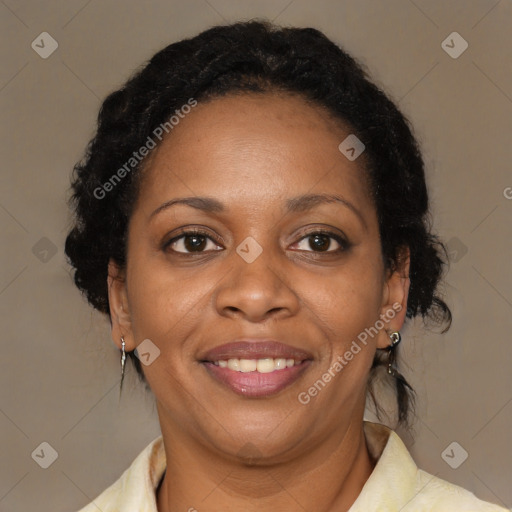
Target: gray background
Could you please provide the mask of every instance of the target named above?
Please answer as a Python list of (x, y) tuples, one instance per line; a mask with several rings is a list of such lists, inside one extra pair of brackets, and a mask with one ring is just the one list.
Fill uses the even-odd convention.
[[(260, 1), (210, 0), (128, 2), (88, 0), (0, 1), (1, 33), (0, 105), (3, 113), (0, 224), (2, 245), (0, 287), (2, 326), (0, 370), (0, 511), (76, 511), (112, 483), (159, 431), (154, 401), (136, 381), (130, 365), (124, 395), (119, 402), (119, 355), (110, 339), (108, 322), (88, 306), (73, 286), (62, 250), (70, 220), (66, 205), (70, 172), (92, 135), (100, 101), (162, 46), (224, 21), (264, 17), (283, 25), (319, 27), (368, 67), (374, 80), (388, 92), (412, 122), (425, 154), (436, 230), (448, 243), (453, 261), (443, 289), (455, 315), (452, 329), (445, 336), (424, 330), (417, 321), (403, 331), (404, 372), (419, 393), (418, 416), (413, 435), (401, 432), (420, 468), (469, 489), (484, 499), (512, 507), (512, 451), (510, 437), (512, 422), (511, 356), (512, 280), (511, 261), (512, 207), (511, 137), (512, 87), (512, 1), (377, 0), (264, 0)], [(468, 460), (453, 470), (440, 455), (454, 440), (469, 453)], [(470, 44), (467, 50), (454, 60), (440, 45), (455, 30)], [(60, 46), (45, 60), (30, 45), (45, 30)], [(48, 470), (40, 467), (31, 455), (45, 441), (59, 454)], [(452, 459), (462, 458), (461, 448), (455, 447)]]

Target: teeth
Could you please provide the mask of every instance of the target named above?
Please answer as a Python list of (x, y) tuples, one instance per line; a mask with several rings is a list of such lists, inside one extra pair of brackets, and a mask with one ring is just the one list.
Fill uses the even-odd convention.
[(276, 370), (281, 370), (292, 367), (301, 363), (301, 361), (295, 361), (294, 359), (276, 358), (264, 358), (262, 359), (234, 359), (214, 361), (214, 364), (222, 368), (227, 368), (234, 371), (238, 371), (244, 373), (252, 372), (256, 371), (260, 373), (270, 373)]
[(274, 361), (275, 367), (277, 370), (286, 368), (287, 366), (286, 367), (287, 360), (285, 359), (275, 359)]
[(239, 361), (239, 371), (246, 373), (256, 371), (257, 367), (257, 361), (255, 360), (241, 359)]
[(266, 358), (268, 359), (261, 359), (257, 361), (257, 371), (260, 373), (270, 373), (274, 371), (275, 369), (274, 359), (270, 358)]
[(229, 359), (227, 363), (227, 367), (231, 370), (236, 371), (240, 371), (240, 367), (239, 360), (237, 359)]

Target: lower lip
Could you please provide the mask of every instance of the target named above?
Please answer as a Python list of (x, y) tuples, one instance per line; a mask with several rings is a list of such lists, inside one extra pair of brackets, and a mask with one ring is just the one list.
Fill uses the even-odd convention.
[(311, 361), (306, 360), (292, 367), (274, 371), (270, 373), (260, 373), (256, 371), (245, 373), (231, 370), (228, 368), (222, 368), (210, 362), (203, 363), (209, 374), (236, 393), (248, 397), (266, 397), (276, 394), (296, 381), (302, 373), (309, 365)]

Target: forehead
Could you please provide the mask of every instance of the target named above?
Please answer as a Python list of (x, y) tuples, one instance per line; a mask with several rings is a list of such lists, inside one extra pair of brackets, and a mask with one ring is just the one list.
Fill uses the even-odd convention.
[(291, 196), (307, 192), (342, 192), (361, 202), (369, 201), (363, 157), (351, 162), (338, 149), (340, 142), (350, 134), (350, 129), (323, 108), (308, 102), (300, 96), (281, 93), (245, 93), (213, 99), (199, 104), (183, 117), (155, 151), (144, 170), (139, 199), (155, 202), (168, 200), (170, 195), (211, 195), (244, 203), (268, 201), (275, 197)]

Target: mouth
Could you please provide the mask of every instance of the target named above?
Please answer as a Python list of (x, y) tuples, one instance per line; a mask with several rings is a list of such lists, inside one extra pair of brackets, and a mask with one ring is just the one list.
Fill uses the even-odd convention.
[(313, 358), (311, 354), (300, 349), (272, 340), (240, 340), (217, 347), (209, 351), (200, 358), (200, 362), (205, 368), (210, 376), (237, 394), (254, 398), (274, 395), (294, 383), (312, 362)]

